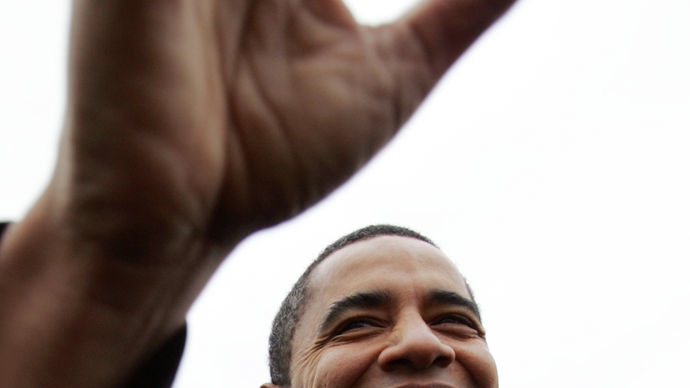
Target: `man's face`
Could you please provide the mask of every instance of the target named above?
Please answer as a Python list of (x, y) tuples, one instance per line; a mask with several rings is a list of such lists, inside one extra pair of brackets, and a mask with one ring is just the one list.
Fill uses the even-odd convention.
[(464, 279), (441, 251), (429, 244), (413, 238), (394, 236), (381, 236), (351, 244), (335, 252), (315, 269), (310, 280), (310, 296), (303, 316), (295, 332), (291, 369), (292, 387), (369, 387), (380, 388), (418, 387), (427, 388), (498, 388), (496, 366), (485, 341), (484, 333)]

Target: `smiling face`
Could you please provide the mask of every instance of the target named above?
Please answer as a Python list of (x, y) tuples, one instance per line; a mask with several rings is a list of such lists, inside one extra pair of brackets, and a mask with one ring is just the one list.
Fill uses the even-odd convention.
[(498, 387), (496, 367), (486, 343), (476, 308), (463, 278), (446, 256), (434, 246), (413, 238), (396, 236), (380, 236), (350, 244), (335, 252), (315, 269), (309, 283), (309, 300), (294, 336), (291, 369), (292, 387), (370, 387), (385, 388), (412, 387), (435, 388), (493, 388)]

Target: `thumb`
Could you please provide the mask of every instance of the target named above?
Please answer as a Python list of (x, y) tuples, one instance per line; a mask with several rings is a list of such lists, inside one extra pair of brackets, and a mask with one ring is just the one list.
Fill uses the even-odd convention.
[(426, 53), (432, 75), (440, 77), (467, 48), (495, 21), (513, 4), (516, 0), (426, 0), (402, 17), (398, 22), (407, 25), (413, 35), (417, 37), (421, 46)]
[(426, 0), (396, 21), (370, 30), (374, 44), (384, 65), (393, 78), (394, 90), (393, 101), (397, 123), (401, 125), (414, 111), (445, 72), (462, 53), (496, 20), (513, 4), (515, 0)]

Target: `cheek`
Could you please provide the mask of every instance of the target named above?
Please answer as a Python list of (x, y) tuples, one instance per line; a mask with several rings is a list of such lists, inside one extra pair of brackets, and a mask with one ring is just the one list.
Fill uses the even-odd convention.
[(469, 373), (479, 388), (498, 388), (498, 375), (495, 361), (485, 341), (479, 341), (469, 346), (464, 346), (460, 349), (456, 348), (456, 358), (464, 367)]
[(317, 387), (350, 387), (355, 385), (360, 378), (376, 361), (377, 356), (375, 352), (360, 348), (355, 349), (351, 346), (339, 346), (310, 352), (296, 362), (293, 372), (293, 386), (306, 388)]

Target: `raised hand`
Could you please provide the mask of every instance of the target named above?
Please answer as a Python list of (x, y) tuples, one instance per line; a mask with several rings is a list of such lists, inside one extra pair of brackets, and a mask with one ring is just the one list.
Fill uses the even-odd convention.
[[(131, 233), (133, 221), (146, 238), (152, 228), (160, 235), (181, 233), (222, 241), (293, 216), (344, 182), (392, 137), (456, 57), (512, 2), (504, 0), (429, 0), (395, 23), (373, 28), (359, 26), (339, 0), (183, 1), (77, 1), (75, 5), (70, 74), (70, 100), (63, 162), (72, 211), (95, 238), (119, 236), (120, 227)], [(113, 221), (112, 225), (103, 225), (104, 213)], [(98, 227), (89, 218), (96, 215)]]

